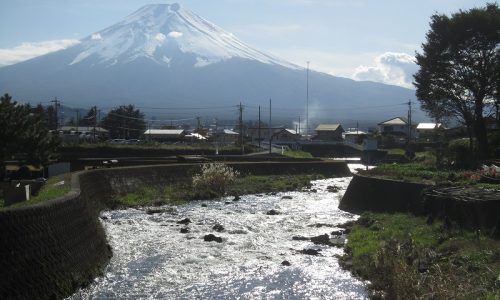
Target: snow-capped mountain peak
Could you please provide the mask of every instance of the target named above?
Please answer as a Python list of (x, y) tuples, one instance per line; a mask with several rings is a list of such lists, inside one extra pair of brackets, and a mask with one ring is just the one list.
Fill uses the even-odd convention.
[(130, 62), (140, 58), (148, 58), (160, 64), (168, 65), (177, 58), (187, 54), (195, 58), (194, 66), (200, 67), (231, 58), (240, 58), (259, 61), (268, 64), (274, 64), (296, 69), (297, 66), (260, 51), (242, 42), (233, 35), (178, 4), (153, 4), (144, 6), (121, 21), (114, 25), (84, 38), (78, 46), (81, 50), (69, 65), (78, 64), (92, 59), (92, 63), (110, 65)]

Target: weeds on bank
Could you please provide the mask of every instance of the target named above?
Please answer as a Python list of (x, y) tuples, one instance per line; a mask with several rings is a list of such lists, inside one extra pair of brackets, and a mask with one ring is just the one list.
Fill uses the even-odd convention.
[(302, 151), (286, 151), (282, 154), (285, 156), (292, 158), (302, 158), (300, 159), (307, 158), (313, 158), (312, 154), (308, 152)]
[(7, 207), (11, 208), (16, 207), (21, 207), (43, 202), (58, 198), (63, 196), (70, 192), (71, 188), (71, 174), (67, 173), (49, 178), (40, 190), (38, 195), (34, 196), (28, 201), (19, 202)]
[(416, 163), (398, 164), (382, 164), (373, 169), (360, 171), (360, 174), (365, 175), (385, 178), (410, 182), (434, 184), (443, 184), (465, 186), (474, 186), (491, 189), (500, 189), (500, 184), (486, 184), (480, 182), (477, 172), (469, 170), (461, 170), (439, 169), (426, 163), (414, 162)]
[[(222, 197), (210, 189), (195, 190), (189, 181), (184, 181), (171, 184), (167, 186), (148, 186), (137, 192), (115, 196), (113, 207), (127, 207), (171, 204), (178, 205), (193, 200), (200, 200), (217, 198)], [(303, 175), (277, 175), (275, 176), (250, 176), (238, 177), (226, 188), (225, 195), (230, 195), (234, 196), (238, 195), (264, 193), (273, 192), (290, 191), (305, 188), (310, 188), (312, 180), (324, 178), (323, 176)]]
[(353, 272), (363, 278), (370, 280), (372, 289), (385, 292), (387, 297), (403, 299), (426, 298), (446, 299), (459, 298), (483, 298), (500, 297), (500, 240), (488, 236), (484, 233), (445, 228), (442, 223), (427, 224), (425, 218), (404, 214), (392, 214), (366, 213), (358, 220), (351, 230), (346, 247), (346, 254), (341, 260), (346, 267), (352, 263)]

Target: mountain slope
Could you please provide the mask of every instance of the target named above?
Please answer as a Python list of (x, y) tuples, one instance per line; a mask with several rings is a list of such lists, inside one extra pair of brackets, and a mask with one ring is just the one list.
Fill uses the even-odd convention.
[[(269, 98), (273, 98), (274, 116), (295, 118), (304, 111), (306, 95), (306, 70), (246, 45), (231, 34), (176, 4), (146, 5), (118, 23), (83, 39), (78, 45), (11, 66), (0, 68), (0, 92), (8, 92), (16, 98), (36, 103), (57, 96), (68, 105), (84, 107), (96, 104), (107, 107), (128, 103), (150, 107), (168, 107), (231, 106), (241, 102), (250, 106), (267, 105)], [(310, 107), (315, 117), (333, 121), (348, 118), (382, 119), (395, 115), (405, 115), (405, 107), (399, 113), (399, 104), (414, 98), (414, 91), (398, 87), (368, 82), (360, 82), (316, 72), (310, 72)], [(209, 113), (215, 116), (222, 114), (234, 115), (234, 111), (214, 109)], [(379, 111), (372, 108), (395, 104), (393, 111), (386, 109)]]

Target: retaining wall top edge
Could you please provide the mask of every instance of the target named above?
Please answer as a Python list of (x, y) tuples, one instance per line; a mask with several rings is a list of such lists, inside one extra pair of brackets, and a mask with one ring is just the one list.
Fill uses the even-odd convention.
[[(80, 184), (80, 175), (104, 172), (111, 172), (114, 170), (120, 170), (148, 168), (178, 166), (195, 167), (205, 163), (197, 163), (184, 163), (166, 164), (144, 165), (107, 168), (103, 168), (91, 170), (80, 171), (76, 172), (71, 175), (71, 190), (66, 194), (60, 197), (49, 200), (39, 203), (37, 203), (20, 207), (13, 207), (11, 208), (7, 207), (0, 210), (0, 214), (6, 214), (10, 212), (24, 211), (29, 210), (49, 207), (55, 204), (71, 200), (81, 195)], [(302, 165), (315, 164), (326, 164), (337, 165), (346, 164), (346, 162), (334, 161), (299, 161), (295, 162), (291, 161), (280, 162), (270, 161), (264, 161), (260, 162), (226, 162), (226, 164), (231, 165), (271, 164), (279, 164), (283, 165), (298, 164)]]
[(418, 183), (414, 182), (410, 182), (394, 179), (386, 178), (382, 178), (373, 176), (369, 176), (357, 174), (353, 174), (353, 177), (359, 177), (361, 178), (375, 180), (387, 182), (400, 183), (413, 185), (420, 186), (428, 187), (432, 187), (437, 186), (434, 184)]

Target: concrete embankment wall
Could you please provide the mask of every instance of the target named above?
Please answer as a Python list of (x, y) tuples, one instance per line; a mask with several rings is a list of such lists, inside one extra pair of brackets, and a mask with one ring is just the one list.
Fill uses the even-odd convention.
[[(74, 176), (72, 192), (62, 198), (29, 207), (0, 211), (0, 299), (58, 299), (68, 295), (78, 287), (92, 280), (99, 270), (106, 265), (111, 255), (111, 251), (107, 244), (104, 231), (97, 217), (98, 206), (95, 200), (99, 199), (99, 187), (89, 173), (81, 176)], [(80, 193), (80, 187), (85, 192)]]
[(430, 191), (431, 185), (413, 183), (369, 177), (358, 175), (354, 175), (339, 205), (340, 209), (355, 213), (361, 213), (365, 211), (386, 212), (407, 212), (419, 215), (426, 215), (434, 219), (447, 220), (462, 228), (476, 229), (484, 228), (498, 235), (500, 231), (500, 199), (485, 201), (475, 201), (463, 199), (449, 195), (435, 195)]
[[(98, 219), (98, 212), (107, 206), (116, 193), (132, 192), (145, 185), (163, 184), (185, 178), (200, 170), (200, 164), (177, 164), (173, 165), (163, 165), (121, 168), (101, 169), (73, 174), (72, 180), (72, 191), (64, 197), (28, 207), (0, 210), (0, 299), (58, 299), (69, 295), (82, 285), (90, 282), (109, 261), (111, 250), (107, 243), (104, 231)], [(309, 162), (287, 163), (264, 162), (262, 163), (235, 163), (229, 164), (242, 173), (258, 175), (318, 173), (328, 175), (344, 176), (350, 173), (345, 163), (333, 162)]]
[(358, 213), (365, 211), (388, 212), (405, 212), (424, 213), (424, 205), (422, 196), (425, 188), (429, 187), (429, 185), (382, 179), (358, 175), (354, 175), (344, 195), (339, 204), (339, 208), (346, 211)]

